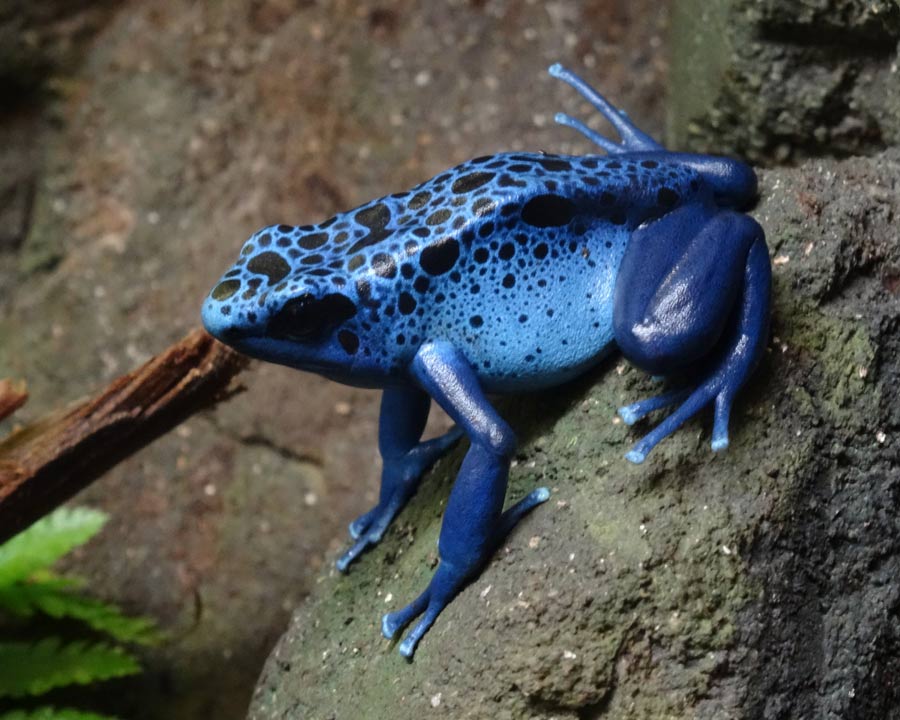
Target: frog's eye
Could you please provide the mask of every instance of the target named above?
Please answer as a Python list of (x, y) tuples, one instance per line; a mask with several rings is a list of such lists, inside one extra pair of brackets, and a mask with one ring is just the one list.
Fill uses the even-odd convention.
[(291, 340), (299, 342), (311, 342), (321, 339), (345, 321), (355, 316), (357, 309), (355, 304), (347, 297), (337, 292), (320, 298), (307, 294), (289, 300), (270, 320), (267, 327), (267, 335), (273, 338)]

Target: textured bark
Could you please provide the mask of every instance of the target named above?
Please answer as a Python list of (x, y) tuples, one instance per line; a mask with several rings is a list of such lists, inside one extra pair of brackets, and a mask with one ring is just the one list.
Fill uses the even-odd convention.
[[(118, 378), (97, 395), (68, 409), (58, 411), (28, 426), (18, 429), (0, 443), (0, 541), (12, 536), (98, 478), (108, 469), (195, 413), (232, 394), (232, 380), (249, 361), (216, 341), (204, 331), (198, 329), (136, 370)], [(25, 393), (0, 383), (0, 418), (6, 397), (8, 408), (25, 401)]]
[(255, 720), (282, 718), (662, 718), (859, 719), (900, 717), (900, 441), (900, 243), (895, 225), (900, 209), (900, 151), (873, 158), (809, 163), (796, 169), (763, 172), (760, 205), (753, 213), (765, 227), (774, 263), (774, 318), (769, 353), (734, 409), (731, 446), (721, 454), (709, 452), (709, 412), (662, 443), (642, 466), (630, 466), (621, 456), (649, 424), (629, 430), (614, 420), (614, 407), (658, 391), (655, 383), (617, 359), (565, 389), (500, 405), (522, 440), (511, 478), (511, 501), (539, 484), (553, 487), (553, 498), (525, 519), (479, 578), (452, 603), (425, 638), (412, 665), (379, 635), (379, 615), (410, 600), (429, 580), (443, 505), (464, 449), (441, 462), (379, 548), (365, 557), (346, 577), (326, 574), (309, 601), (299, 609), (263, 672), (249, 717)]

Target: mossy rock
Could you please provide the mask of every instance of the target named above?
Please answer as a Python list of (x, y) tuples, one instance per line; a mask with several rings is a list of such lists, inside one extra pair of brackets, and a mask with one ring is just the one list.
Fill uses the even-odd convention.
[(551, 486), (553, 497), (521, 523), (485, 570), (443, 613), (409, 664), (379, 634), (379, 617), (409, 601), (425, 586), (436, 564), (435, 546), (444, 503), (465, 449), (459, 448), (439, 463), (381, 545), (358, 562), (347, 576), (326, 573), (273, 652), (259, 681), (249, 718), (511, 718), (874, 718), (900, 714), (900, 629), (900, 542), (898, 453), (900, 356), (900, 247), (893, 222), (900, 210), (900, 151), (872, 158), (810, 164), (761, 174), (762, 201), (754, 213), (766, 229), (774, 262), (774, 327), (767, 356), (734, 410), (731, 446), (724, 453), (711, 453), (709, 412), (660, 445), (642, 466), (631, 466), (621, 457), (648, 424), (630, 430), (614, 419), (614, 407), (654, 392), (656, 383), (614, 357), (587, 377), (554, 392), (499, 403), (522, 440), (511, 475), (510, 503), (538, 485)]

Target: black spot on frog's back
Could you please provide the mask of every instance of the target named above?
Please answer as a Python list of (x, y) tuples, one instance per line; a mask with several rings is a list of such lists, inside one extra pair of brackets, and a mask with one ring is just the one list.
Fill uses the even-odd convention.
[(526, 223), (535, 227), (554, 227), (566, 225), (573, 219), (576, 211), (575, 203), (565, 197), (554, 194), (542, 194), (533, 198), (526, 203), (522, 210), (522, 220)]
[(275, 284), (282, 280), (290, 271), (290, 266), (279, 253), (271, 251), (265, 251), (252, 257), (247, 265), (247, 269), (251, 272), (267, 276), (269, 284)]
[(358, 210), (352, 218), (360, 225), (368, 229), (368, 233), (357, 241), (347, 252), (353, 254), (365, 248), (376, 244), (389, 236), (392, 232), (386, 229), (391, 219), (391, 212), (388, 206), (383, 202), (378, 202), (374, 205)]
[(425, 206), (427, 202), (431, 199), (431, 193), (427, 191), (420, 191), (408, 202), (407, 207), (411, 210), (417, 210)]
[(303, 248), (309, 250), (317, 249), (326, 243), (328, 239), (328, 234), (320, 232), (302, 236), (299, 240), (299, 245)]
[(371, 229), (381, 229), (385, 227), (389, 221), (391, 216), (390, 211), (385, 203), (381, 202), (358, 211), (354, 216), (354, 220), (360, 224)]
[(468, 193), (484, 185), (494, 178), (495, 174), (490, 172), (473, 172), (462, 176), (456, 179), (453, 183), (451, 187), (452, 192), (457, 194)]
[(551, 172), (564, 172), (572, 169), (571, 163), (565, 160), (559, 158), (549, 157), (545, 158), (537, 158), (537, 162), (545, 169)]
[(396, 264), (392, 256), (387, 253), (377, 253), (372, 257), (371, 264), (372, 270), (379, 276), (389, 279), (393, 279), (397, 274), (397, 269)]
[(420, 265), (425, 272), (433, 276), (441, 275), (451, 270), (458, 260), (460, 253), (459, 243), (455, 238), (447, 237), (423, 249), (420, 256)]

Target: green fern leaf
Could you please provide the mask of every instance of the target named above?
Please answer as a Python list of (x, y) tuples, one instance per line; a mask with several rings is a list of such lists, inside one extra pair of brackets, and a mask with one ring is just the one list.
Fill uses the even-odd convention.
[(101, 529), (107, 518), (106, 514), (99, 511), (85, 508), (59, 508), (0, 546), (0, 587), (27, 579), (32, 573), (48, 567), (72, 549), (85, 543)]
[(96, 631), (108, 634), (118, 641), (149, 645), (159, 642), (162, 637), (151, 619), (125, 616), (118, 607), (100, 600), (69, 592), (58, 582), (52, 581), (45, 583), (30, 583), (18, 584), (8, 588), (0, 588), (0, 605), (15, 614), (29, 618), (36, 610), (56, 619), (69, 618), (82, 621)]
[(117, 720), (113, 717), (72, 709), (57, 709), (49, 706), (27, 711), (19, 710), (15, 710), (0, 714), (0, 720)]
[(73, 684), (84, 684), (138, 673), (140, 669), (138, 662), (133, 656), (123, 650), (103, 644), (91, 644), (81, 641), (64, 644), (57, 638), (50, 637), (33, 644), (21, 642), (0, 643), (0, 697), (18, 697), (41, 694), (55, 688)]
[(35, 604), (33, 597), (34, 593), (44, 593), (53, 592), (59, 594), (81, 587), (78, 583), (72, 582), (69, 578), (54, 576), (50, 573), (39, 572), (33, 574), (31, 578), (42, 577), (47, 578), (38, 582), (33, 579), (25, 583), (16, 583), (6, 586), (0, 585), (0, 610), (4, 610), (13, 615), (26, 618), (32, 617), (39, 609)]

